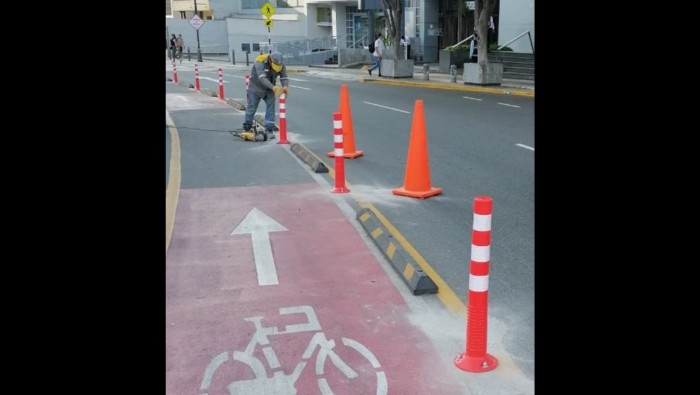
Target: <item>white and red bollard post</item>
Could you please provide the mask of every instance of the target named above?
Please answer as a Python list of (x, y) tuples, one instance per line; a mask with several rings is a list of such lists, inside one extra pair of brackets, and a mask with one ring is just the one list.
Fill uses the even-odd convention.
[(346, 193), (351, 191), (345, 187), (344, 159), (343, 136), (342, 118), (340, 112), (333, 112), (334, 139), (335, 173), (335, 187), (330, 191), (333, 193)]
[(245, 85), (246, 103), (246, 108), (248, 104), (248, 92), (250, 76), (251, 75), (247, 74), (245, 76)]
[(454, 362), (457, 367), (467, 372), (486, 372), (494, 369), (499, 364), (495, 357), (487, 353), (488, 288), (492, 213), (492, 198), (484, 196), (477, 196), (474, 200), (474, 212), (472, 236), (467, 317), (466, 352), (458, 355)]
[(173, 59), (172, 63), (173, 71), (173, 83), (178, 84), (178, 78), (176, 68), (175, 60)]
[(223, 75), (222, 68), (219, 68), (218, 70), (219, 86), (219, 99), (224, 100), (224, 92), (223, 79)]
[(195, 89), (196, 91), (200, 91), (200, 84), (198, 68), (198, 64), (196, 62), (194, 66), (195, 76)]
[(286, 97), (285, 93), (280, 95), (279, 103), (280, 125), (280, 138), (277, 144), (290, 144), (287, 138), (287, 133), (286, 110)]

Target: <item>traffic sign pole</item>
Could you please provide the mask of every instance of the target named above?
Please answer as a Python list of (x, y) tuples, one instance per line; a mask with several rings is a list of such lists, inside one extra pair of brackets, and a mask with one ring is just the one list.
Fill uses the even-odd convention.
[[(199, 28), (201, 25), (197, 26), (195, 26), (196, 32), (197, 46), (198, 58), (198, 62), (203, 62), (201, 50), (200, 45)], [(201, 20), (198, 15), (197, 4), (196, 0), (193, 0), (194, 4), (194, 11), (195, 15), (194, 16), (190, 22), (192, 25), (192, 20), (197, 20), (201, 21)]]
[(272, 52), (271, 37), (271, 27), (273, 26), (273, 22), (270, 17), (275, 13), (276, 9), (267, 1), (261, 8), (261, 13), (265, 19), (264, 24), (267, 28), (268, 32), (268, 52), (270, 53)]

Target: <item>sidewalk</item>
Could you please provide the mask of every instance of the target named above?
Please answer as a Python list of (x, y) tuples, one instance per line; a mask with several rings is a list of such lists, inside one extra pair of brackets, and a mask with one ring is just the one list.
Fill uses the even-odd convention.
[(426, 88), (441, 89), (502, 94), (510, 94), (514, 95), (534, 97), (535, 93), (535, 81), (525, 80), (503, 79), (501, 86), (481, 86), (464, 84), (463, 79), (463, 70), (457, 70), (457, 74), (453, 83), (451, 80), (451, 75), (439, 72), (439, 64), (431, 63), (427, 75), (424, 73), (423, 65), (415, 65), (414, 70), (413, 77), (409, 78), (398, 78), (371, 76), (367, 73), (367, 65), (351, 68), (341, 68), (335, 65), (287, 66), (289, 72), (304, 72), (311, 68), (316, 68), (331, 69), (335, 71), (356, 74), (362, 82), (392, 85), (417, 86)]

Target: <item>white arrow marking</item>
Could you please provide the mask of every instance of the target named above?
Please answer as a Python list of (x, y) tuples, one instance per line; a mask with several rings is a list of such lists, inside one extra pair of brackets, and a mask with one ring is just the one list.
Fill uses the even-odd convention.
[(256, 208), (253, 208), (234, 230), (232, 231), (231, 235), (252, 234), (252, 240), (254, 257), (259, 285), (274, 285), (278, 284), (278, 280), (268, 232), (279, 231), (288, 231), (285, 227)]

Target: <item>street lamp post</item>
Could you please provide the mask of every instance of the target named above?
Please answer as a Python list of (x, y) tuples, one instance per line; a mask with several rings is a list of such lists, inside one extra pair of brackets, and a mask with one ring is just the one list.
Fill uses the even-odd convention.
[[(202, 57), (200, 45), (199, 30), (200, 29), (196, 29), (197, 47), (197, 56), (198, 62), (203, 62)], [(198, 15), (197, 4), (196, 0), (192, 0), (194, 1), (194, 11), (195, 15)]]

